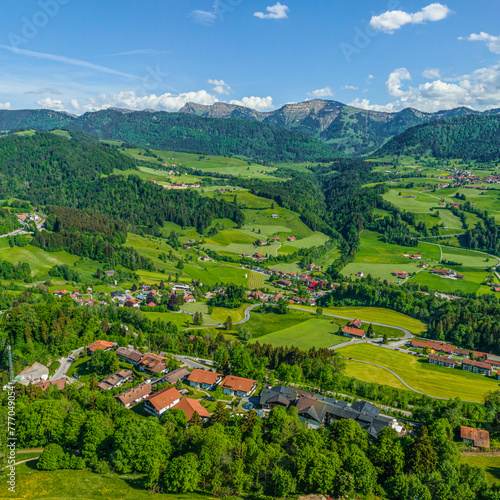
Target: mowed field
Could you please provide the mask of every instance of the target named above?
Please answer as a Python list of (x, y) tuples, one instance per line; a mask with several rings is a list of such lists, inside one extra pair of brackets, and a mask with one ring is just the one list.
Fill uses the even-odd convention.
[[(329, 307), (323, 309), (323, 313), (339, 316), (351, 319), (360, 319), (366, 323), (374, 322), (407, 329), (416, 335), (426, 331), (426, 325), (421, 321), (398, 312), (388, 309), (373, 307)], [(315, 312), (316, 308), (305, 306), (295, 306), (293, 307), (305, 311)]]
[(401, 388), (399, 380), (396, 385), (394, 375), (384, 369), (364, 371), (364, 363), (357, 363), (356, 359), (373, 363), (391, 369), (415, 390), (420, 391), (430, 396), (445, 398), (460, 398), (467, 401), (482, 402), (486, 392), (497, 390), (500, 386), (499, 381), (459, 369), (450, 369), (429, 364), (426, 360), (411, 355), (404, 352), (367, 344), (358, 344), (340, 348), (338, 352), (348, 359), (350, 374), (361, 380)]
[[(138, 475), (96, 474), (86, 470), (72, 470), (40, 471), (36, 469), (36, 460), (16, 466), (16, 494), (4, 494), (2, 498), (34, 500), (99, 500), (103, 499), (138, 500), (149, 500), (153, 497), (142, 485), (142, 476)], [(205, 500), (213, 498), (203, 494), (167, 494), (155, 493), (154, 498), (161, 500)]]

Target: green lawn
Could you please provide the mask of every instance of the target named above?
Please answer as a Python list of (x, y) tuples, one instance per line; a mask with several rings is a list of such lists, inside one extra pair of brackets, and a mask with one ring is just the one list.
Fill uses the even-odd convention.
[(486, 476), (491, 487), (495, 484), (500, 484), (500, 457), (485, 456), (477, 455), (462, 455), (461, 458), (462, 463), (465, 463), (473, 466), (482, 467), (486, 472)]
[[(385, 324), (393, 326), (405, 328), (416, 334), (422, 333), (426, 331), (426, 325), (421, 321), (398, 312), (388, 309), (373, 307), (329, 307), (323, 309), (323, 312), (344, 317), (353, 319), (358, 318), (367, 323), (373, 322)], [(315, 312), (316, 308), (305, 306), (294, 306), (306, 311)]]
[[(17, 466), (16, 494), (6, 495), (2, 498), (38, 500), (76, 500), (80, 499), (95, 500), (99, 499), (134, 500), (150, 500), (153, 496), (144, 488), (142, 477), (136, 475), (96, 474), (86, 470), (72, 470), (40, 471), (36, 469), (36, 460)], [(162, 500), (203, 500), (213, 498), (204, 494), (164, 494), (156, 493), (153, 497)]]
[(154, 312), (144, 312), (146, 317), (152, 320), (160, 320), (168, 323), (169, 322), (176, 325), (181, 330), (187, 327), (192, 326), (192, 318), (189, 314), (183, 313), (176, 313)]
[(214, 310), (211, 316), (213, 318), (218, 322), (223, 323), (227, 320), (228, 316), (232, 319), (233, 323), (241, 321), (244, 319), (245, 315), (244, 313), (246, 309), (250, 304), (244, 304), (239, 307), (240, 308), (230, 309), (218, 307), (214, 308)]
[[(500, 384), (495, 380), (458, 369), (450, 369), (429, 364), (424, 358), (418, 358), (404, 352), (400, 352), (368, 344), (358, 344), (341, 348), (337, 351), (345, 357), (372, 362), (391, 369), (401, 377), (414, 389), (435, 397), (452, 398), (459, 397), (464, 400), (482, 402), (485, 394), (490, 391), (498, 389)], [(394, 377), (389, 371), (381, 370), (376, 373), (369, 373), (365, 379), (361, 368), (362, 363), (356, 363), (348, 360), (348, 364), (355, 364), (355, 368), (359, 374), (358, 379), (370, 382), (375, 382), (385, 385), (394, 386)]]
[[(408, 390), (408, 388), (396, 377), (388, 371), (381, 368), (362, 363), (347, 360), (345, 375), (362, 381), (369, 382), (377, 381), (378, 383), (399, 389)], [(345, 348), (344, 348), (338, 352), (342, 353)]]
[(275, 347), (280, 346), (295, 346), (302, 350), (307, 350), (313, 347), (317, 348), (326, 347), (330, 347), (345, 341), (345, 338), (334, 334), (338, 331), (338, 325), (322, 318), (311, 318), (300, 323), (266, 335), (259, 337), (258, 340), (261, 344), (270, 344)]

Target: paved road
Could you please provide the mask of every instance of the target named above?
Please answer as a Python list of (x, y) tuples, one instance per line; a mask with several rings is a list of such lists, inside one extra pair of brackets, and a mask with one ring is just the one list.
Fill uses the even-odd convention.
[(251, 305), (245, 309), (245, 319), (238, 322), (234, 322), (233, 325), (239, 325), (249, 321), (250, 317), (250, 312), (255, 308), (259, 307), (262, 304), (259, 303)]
[[(410, 390), (416, 393), (429, 397), (433, 399), (448, 401), (450, 398), (437, 397), (428, 395), (411, 387), (410, 385), (397, 374), (393, 371), (387, 367), (370, 362), (365, 361), (352, 358), (348, 358), (353, 361), (362, 363), (377, 367), (386, 370), (392, 374)], [(462, 400), (463, 402), (476, 403), (478, 402), (470, 401)]]
[[(177, 355), (171, 355), (176, 359), (182, 363), (185, 364), (191, 368), (206, 368), (206, 366), (208, 365), (197, 362), (192, 358), (187, 356)], [(204, 360), (202, 361), (207, 361), (211, 363), (214, 361), (210, 360)], [(163, 355), (168, 354), (170, 353), (162, 352)]]
[(69, 358), (73, 358), (78, 355), (83, 351), (84, 347), (80, 347), (69, 354), (69, 356), (61, 358), (58, 361), (60, 362), (60, 366), (52, 376), (49, 380), (57, 380), (61, 378), (65, 378), (66, 374), (72, 363), (72, 360)]
[[(250, 320), (250, 312), (255, 308), (260, 306), (262, 304), (258, 303), (257, 304), (253, 304), (246, 308), (245, 311), (245, 318), (239, 322), (235, 322), (234, 321), (233, 326), (242, 324)], [(222, 324), (217, 324), (203, 323), (203, 325), (185, 328), (184, 331), (200, 329), (205, 328), (216, 327), (220, 327), (218, 328), (225, 326)], [(195, 315), (189, 312), (180, 310), (182, 311), (180, 312), (184, 312), (193, 316)]]

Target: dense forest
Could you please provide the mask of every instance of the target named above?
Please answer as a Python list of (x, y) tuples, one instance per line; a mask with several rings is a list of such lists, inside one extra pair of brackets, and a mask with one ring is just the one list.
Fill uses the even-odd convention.
[(433, 121), (409, 129), (389, 141), (377, 152), (377, 156), (398, 155), (428, 155), (441, 159), (460, 158), (464, 161), (475, 160), (481, 162), (495, 161), (499, 159), (500, 141), (500, 115), (469, 115)]
[(338, 152), (328, 145), (304, 133), (294, 132), (253, 121), (234, 119), (229, 120), (219, 119), (209, 119), (191, 115), (175, 113), (138, 111), (133, 113), (125, 113), (115, 110), (104, 110), (93, 113), (87, 113), (66, 127), (72, 130), (79, 130), (96, 136), (100, 139), (108, 139), (119, 140), (153, 149), (171, 150), (195, 153), (223, 155), (239, 155), (267, 162), (298, 162), (311, 161), (338, 156)]

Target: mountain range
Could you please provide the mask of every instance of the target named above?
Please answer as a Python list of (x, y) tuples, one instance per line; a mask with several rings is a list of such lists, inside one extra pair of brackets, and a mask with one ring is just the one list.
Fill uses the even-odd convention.
[[(241, 106), (219, 102), (209, 106), (192, 103), (186, 103), (177, 114), (151, 110), (139, 111), (112, 108), (76, 116), (68, 113), (49, 110), (0, 110), (0, 130), (5, 131), (21, 128), (32, 128), (42, 130), (65, 128), (84, 131), (96, 135), (99, 139), (120, 140), (146, 147), (212, 154), (236, 154), (268, 161), (304, 161), (324, 158), (337, 155), (356, 156), (373, 153), (394, 137), (413, 127), (437, 120), (465, 116), (484, 116), (500, 114), (500, 108), (481, 112), (465, 107), (429, 113), (410, 108), (397, 112), (385, 112), (360, 109), (335, 101), (314, 99), (299, 103), (287, 104), (274, 111), (262, 112)], [(274, 154), (271, 150), (280, 150), (280, 141), (285, 141), (284, 154)], [(282, 133), (275, 129), (284, 129)], [(231, 124), (224, 122), (231, 119)]]

